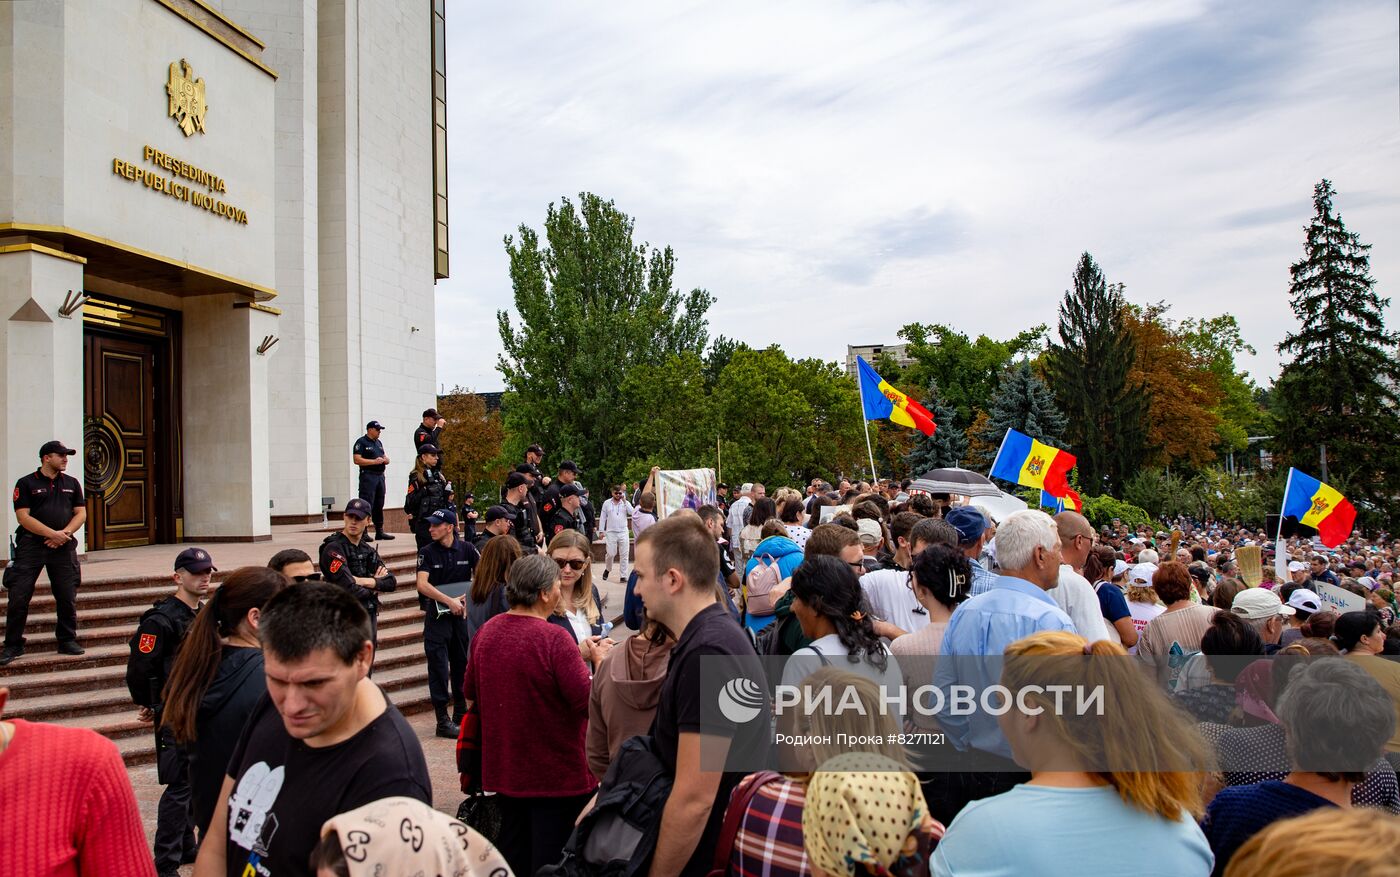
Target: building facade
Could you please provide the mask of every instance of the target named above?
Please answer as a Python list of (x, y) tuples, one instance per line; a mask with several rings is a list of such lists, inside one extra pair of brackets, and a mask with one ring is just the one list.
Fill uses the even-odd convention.
[(845, 366), (847, 373), (854, 381), (857, 377), (857, 357), (863, 357), (873, 365), (877, 356), (889, 356), (902, 367), (906, 367), (914, 362), (907, 353), (907, 345), (903, 343), (886, 345), (848, 345), (845, 361)]
[[(91, 550), (164, 542), (268, 539), (272, 523), (320, 520), (323, 496), (343, 505), (357, 487), (350, 447), (370, 418), (384, 422), (392, 507), (402, 503), (401, 484), (413, 462), (412, 430), (435, 396), (434, 282), (447, 271), (444, 0), (34, 0), (0, 5), (0, 173), (0, 399), (6, 414), (1, 455), (7, 485), (37, 466), (37, 447), (55, 437), (82, 451), (69, 467), (89, 491), (85, 547)], [(16, 525), (8, 502), (0, 513), (7, 531)]]

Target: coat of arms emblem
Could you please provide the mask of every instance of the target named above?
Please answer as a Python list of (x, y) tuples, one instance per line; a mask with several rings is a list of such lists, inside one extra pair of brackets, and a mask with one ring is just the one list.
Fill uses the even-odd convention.
[(204, 122), (207, 106), (205, 95), (205, 82), (203, 78), (195, 79), (192, 67), (185, 59), (169, 64), (169, 78), (166, 88), (169, 98), (169, 115), (174, 118), (186, 136), (191, 136), (196, 130), (204, 134)]
[(1038, 456), (1031, 458), (1027, 465), (1028, 474), (1032, 476), (1036, 476), (1040, 475), (1045, 463), (1044, 459)]
[(1310, 513), (1312, 515), (1320, 515), (1330, 507), (1330, 503), (1323, 497), (1316, 497), (1313, 501)]

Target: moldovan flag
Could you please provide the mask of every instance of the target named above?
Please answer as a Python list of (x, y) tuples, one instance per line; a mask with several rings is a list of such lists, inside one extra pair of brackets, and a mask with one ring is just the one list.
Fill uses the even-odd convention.
[(1076, 458), (1067, 452), (1044, 444), (1014, 429), (1009, 429), (998, 452), (991, 471), (991, 476), (1032, 488), (1038, 488), (1054, 497), (1066, 497), (1070, 490), (1066, 475), (1076, 464)]
[(1281, 514), (1285, 517), (1294, 516), (1299, 523), (1317, 530), (1319, 537), (1325, 546), (1333, 548), (1345, 541), (1351, 533), (1355, 522), (1356, 511), (1353, 505), (1334, 488), (1296, 469), (1290, 468)]
[(1065, 497), (1055, 497), (1042, 488), (1040, 503), (1042, 507), (1052, 509), (1055, 515), (1068, 509), (1083, 514), (1083, 504), (1080, 495), (1071, 488), (1066, 487), (1067, 493)]
[(896, 424), (917, 429), (927, 436), (933, 436), (936, 427), (931, 414), (923, 407), (884, 381), (863, 357), (858, 357), (859, 381), (865, 420), (887, 419)]

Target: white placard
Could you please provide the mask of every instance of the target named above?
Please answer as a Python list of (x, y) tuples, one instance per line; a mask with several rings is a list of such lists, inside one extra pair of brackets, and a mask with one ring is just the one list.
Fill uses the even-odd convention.
[(1323, 608), (1330, 608), (1340, 613), (1355, 611), (1364, 611), (1367, 607), (1367, 601), (1362, 597), (1342, 588), (1325, 582), (1313, 581), (1311, 586), (1315, 587)]

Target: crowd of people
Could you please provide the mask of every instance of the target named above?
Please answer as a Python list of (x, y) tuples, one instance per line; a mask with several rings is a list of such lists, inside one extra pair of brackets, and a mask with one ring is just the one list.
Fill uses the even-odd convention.
[[(1160, 530), (1024, 509), (999, 520), (952, 497), (909, 492), (909, 484), (813, 480), (802, 489), (722, 484), (716, 501), (657, 520), (656, 469), (645, 484), (614, 485), (596, 518), (605, 557), (602, 576), (625, 585), (623, 613), (613, 618), (594, 580), (594, 536), (574, 464), (565, 461), (546, 491), (537, 444), (480, 519), (437, 489), (437, 412), (427, 412), (413, 481), (419, 550), (416, 579), (436, 734), (456, 739), (456, 767), (470, 804), (490, 801), (491, 819), (435, 813), (428, 761), (413, 729), (372, 677), (379, 595), (400, 586), (375, 550), (376, 502), (356, 497), (316, 558), (294, 548), (213, 581), (214, 557), (197, 547), (176, 556), (169, 595), (143, 616), (131, 639), (127, 686), (156, 737), (162, 792), (154, 848), (146, 847), (135, 799), (115, 746), (87, 730), (0, 720), (0, 874), (168, 874), (193, 861), (195, 875), (530, 874), (942, 875), (1143, 873), (1168, 875), (1389, 874), (1400, 861), (1400, 663), (1393, 585), (1400, 541), (1356, 537), (1335, 551), (1245, 528), (1180, 520)], [(703, 698), (706, 674), (734, 680), (768, 678), (761, 656), (786, 658), (775, 684), (807, 693), (846, 692), (861, 709), (784, 712), (762, 686), (751, 692), (754, 719), (733, 715)], [(931, 715), (889, 709), (891, 689), (1004, 689), (1015, 709)], [(1064, 682), (1111, 691), (1114, 707), (1093, 718), (1063, 714), (1047, 692)], [(936, 733), (944, 752), (908, 744), (916, 731)], [(812, 742), (796, 748), (774, 745), (783, 732)], [(371, 466), (383, 456), (367, 445), (355, 452)]]

